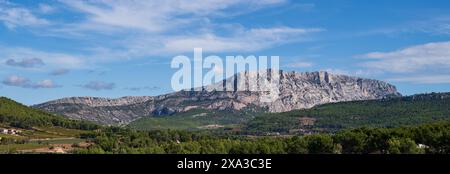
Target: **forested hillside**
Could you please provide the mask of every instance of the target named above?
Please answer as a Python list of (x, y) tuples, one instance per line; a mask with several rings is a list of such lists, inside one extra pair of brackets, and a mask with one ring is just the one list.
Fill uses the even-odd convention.
[[(15, 127), (22, 131), (17, 135), (11, 135), (3, 134), (0, 138), (0, 153), (111, 153), (115, 154), (124, 153), (168, 154), (322, 154), (330, 153), (361, 154), (374, 153), (391, 154), (406, 153), (410, 154), (425, 153), (450, 153), (450, 121), (437, 122), (433, 120), (448, 120), (448, 94), (429, 94), (400, 98), (372, 101), (350, 102), (324, 105), (313, 109), (286, 113), (278, 115), (268, 115), (258, 116), (241, 131), (227, 128), (211, 129), (196, 131), (174, 130), (162, 130), (142, 131), (121, 127), (101, 127), (91, 123), (69, 120), (63, 117), (46, 113), (23, 105), (6, 98), (0, 98), (0, 126)], [(288, 119), (298, 119), (298, 113), (307, 114), (309, 119), (301, 119), (300, 123), (290, 123)], [(325, 125), (341, 125), (339, 130), (333, 127), (333, 134), (327, 133)], [(363, 115), (367, 116), (367, 120), (349, 121), (344, 119)], [(416, 126), (405, 126), (400, 124), (418, 124), (423, 120), (435, 123)], [(286, 131), (287, 135), (270, 135), (264, 134), (273, 131)], [(276, 116), (284, 122), (269, 120)], [(291, 129), (316, 132), (293, 132)], [(330, 118), (327, 123), (323, 122), (322, 118)], [(331, 116), (340, 118), (333, 122)], [(348, 126), (352, 129), (340, 130)], [(397, 128), (374, 128), (377, 127), (393, 127)], [(255, 125), (259, 121), (262, 125)]]
[(433, 93), (429, 94), (423, 94), (404, 97), (375, 100), (346, 102), (327, 104), (309, 109), (273, 114), (264, 114), (255, 118), (246, 124), (246, 130), (254, 133), (271, 132), (290, 133), (301, 132), (305, 133), (324, 132), (334, 132), (342, 129), (355, 128), (364, 126), (371, 127), (397, 127), (407, 125), (414, 125), (433, 122), (441, 120), (450, 120), (450, 93)]
[(37, 109), (31, 108), (4, 97), (0, 97), (0, 124), (7, 125), (13, 127), (28, 129), (34, 127), (41, 127), (54, 126), (73, 129), (91, 130), (99, 128), (94, 124), (88, 122), (71, 120), (64, 117), (51, 114), (42, 111)]

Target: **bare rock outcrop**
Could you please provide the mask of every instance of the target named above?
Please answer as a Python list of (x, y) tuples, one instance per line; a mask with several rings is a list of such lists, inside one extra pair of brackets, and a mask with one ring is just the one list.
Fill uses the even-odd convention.
[(73, 119), (88, 120), (103, 124), (116, 125), (127, 124), (139, 118), (146, 116), (159, 116), (170, 115), (179, 112), (185, 112), (197, 108), (216, 110), (236, 110), (238, 111), (250, 106), (254, 106), (268, 112), (284, 112), (299, 109), (310, 108), (322, 104), (345, 101), (380, 99), (392, 96), (402, 96), (397, 92), (396, 87), (385, 82), (376, 80), (340, 75), (331, 74), (327, 72), (310, 72), (300, 73), (279, 71), (279, 82), (276, 87), (278, 92), (271, 95), (276, 95), (276, 100), (269, 102), (264, 102), (259, 99), (263, 95), (267, 95), (267, 92), (262, 92), (246, 90), (217, 91), (211, 90), (219, 86), (225, 87), (229, 85), (236, 88), (237, 84), (235, 79), (246, 79), (245, 84), (245, 88), (256, 88), (262, 84), (256, 83), (248, 83), (249, 79), (259, 76), (257, 72), (243, 72), (223, 81), (223, 82), (203, 87), (196, 91), (192, 90), (176, 92), (159, 96), (125, 97), (114, 99), (87, 97), (77, 97), (67, 98), (51, 101), (34, 106), (34, 107), (55, 113), (61, 114)]

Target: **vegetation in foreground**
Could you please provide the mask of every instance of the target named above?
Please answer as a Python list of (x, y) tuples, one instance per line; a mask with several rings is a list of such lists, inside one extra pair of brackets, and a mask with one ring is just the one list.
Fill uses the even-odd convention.
[(80, 134), (94, 131), (101, 128), (101, 126), (88, 122), (82, 121), (71, 120), (64, 117), (48, 113), (32, 108), (23, 105), (5, 97), (0, 97), (0, 153), (34, 153), (35, 151), (41, 153), (65, 152), (71, 149), (73, 144), (77, 144), (87, 141), (84, 139), (80, 139)]
[(411, 127), (387, 128), (361, 128), (341, 131), (335, 134), (318, 134), (303, 136), (277, 137), (258, 137), (238, 136), (230, 134), (224, 134), (220, 135), (201, 132), (175, 131), (138, 131), (129, 129), (114, 127), (106, 128), (99, 132), (83, 135), (92, 139), (92, 146), (82, 149), (75, 150), (74, 153), (89, 154), (105, 153), (120, 154), (124, 153), (129, 154), (216, 154), (342, 154), (367, 154), (371, 153), (384, 154), (420, 154), (424, 153), (439, 154), (446, 154), (450, 153), (450, 122), (441, 122)]
[[(450, 121), (444, 121), (416, 126), (400, 126), (407, 123), (416, 124), (420, 121), (429, 122), (449, 119), (448, 95), (440, 94), (406, 98), (390, 99), (386, 101), (368, 101), (341, 103), (320, 106), (310, 110), (296, 111), (280, 114), (280, 119), (286, 119), (286, 123), (267, 119), (272, 117), (267, 115), (258, 117), (252, 121), (242, 130), (235, 131), (226, 127), (222, 129), (199, 129), (194, 131), (176, 130), (138, 130), (120, 127), (105, 127), (86, 122), (71, 120), (30, 108), (5, 98), (0, 98), (0, 128), (13, 129), (20, 131), (16, 135), (0, 134), (0, 153), (39, 153), (118, 154), (126, 153), (135, 154), (331, 154), (366, 154), (370, 153), (389, 154), (396, 154), (400, 153), (415, 154), (429, 153), (434, 154), (450, 154)], [(248, 134), (253, 130), (272, 132), (275, 127), (283, 128), (289, 133), (294, 128), (301, 130), (315, 129), (326, 124), (319, 119), (334, 117), (339, 124), (348, 123), (346, 127), (343, 126), (331, 133), (310, 132), (314, 135), (305, 135), (309, 132), (286, 134), (281, 134), (274, 136), (264, 136), (260, 134)], [(290, 127), (289, 119), (304, 118), (306, 111), (309, 118), (299, 125), (303, 127)], [(214, 120), (205, 119), (203, 114), (197, 113), (198, 118), (206, 123), (211, 124)], [(250, 125), (262, 120), (266, 120), (256, 129)], [(347, 118), (359, 118), (367, 114), (367, 119), (356, 119), (345, 122)], [(363, 125), (367, 125), (371, 127), (354, 128)], [(395, 128), (374, 128), (376, 127), (397, 127)], [(399, 118), (394, 118), (396, 113)], [(330, 120), (330, 125), (335, 123)]]

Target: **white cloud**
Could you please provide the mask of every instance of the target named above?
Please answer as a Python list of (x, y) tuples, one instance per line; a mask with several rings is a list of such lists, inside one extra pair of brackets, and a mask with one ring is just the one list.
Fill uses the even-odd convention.
[(294, 63), (290, 63), (284, 66), (284, 67), (291, 68), (305, 68), (312, 67), (313, 65), (313, 63), (309, 62), (292, 62)]
[(33, 85), (32, 84), (32, 88), (54, 88), (61, 87), (60, 85), (56, 85), (52, 80), (47, 79), (45, 80), (40, 81)]
[(8, 77), (3, 80), (2, 82), (4, 85), (13, 86), (27, 86), (30, 82), (30, 80), (24, 77), (19, 76), (15, 75), (12, 75)]
[(125, 90), (136, 91), (136, 92), (138, 91), (145, 90), (152, 91), (161, 90), (161, 88), (156, 86), (141, 86), (137, 87), (130, 87), (124, 88)]
[(361, 65), (367, 69), (368, 71), (381, 72), (388, 76), (386, 79), (390, 81), (403, 82), (410, 82), (420, 84), (440, 84), (449, 82), (450, 72), (450, 41), (448, 42), (436, 42), (413, 46), (389, 52), (374, 52), (359, 56), (365, 58), (363, 63)]
[(413, 72), (418, 70), (422, 70), (428, 68), (434, 68), (438, 67), (443, 68), (450, 68), (450, 42), (436, 42), (422, 45), (414, 46), (399, 50), (390, 52), (373, 52), (360, 56), (365, 58), (374, 59), (363, 63), (363, 66), (370, 68), (378, 69), (390, 72)]
[(280, 27), (275, 28), (266, 28), (252, 29), (235, 33), (230, 37), (223, 37), (212, 34), (204, 34), (200, 36), (187, 36), (170, 38), (164, 42), (163, 50), (167, 52), (189, 52), (196, 48), (203, 48), (204, 51), (209, 52), (241, 51), (255, 51), (272, 47), (277, 45), (300, 40), (307, 36), (307, 34), (323, 31), (322, 29), (314, 29), (316, 28), (308, 29), (298, 28)]
[(56, 69), (50, 72), (50, 75), (57, 76), (64, 75), (70, 72), (70, 70), (62, 68), (58, 69)]
[(209, 17), (217, 15), (229, 15), (235, 12), (229, 9), (243, 6), (248, 7), (245, 11), (252, 11), (248, 9), (260, 8), (271, 5), (284, 3), (284, 0), (207, 0), (209, 1), (197, 0), (184, 1), (176, 0), (155, 0), (151, 1), (131, 0), (114, 0), (92, 1), (83, 1), (61, 0), (59, 1), (75, 10), (84, 13), (87, 19), (85, 22), (91, 25), (100, 27), (103, 25), (129, 29), (135, 29), (150, 32), (160, 32), (168, 30), (172, 28), (180, 28), (180, 25), (188, 25), (205, 17)]
[(0, 1), (0, 19), (4, 24), (6, 26), (10, 29), (14, 29), (18, 26), (43, 26), (51, 24), (48, 20), (35, 16), (31, 11), (25, 8), (15, 7), (10, 3)]
[(12, 86), (26, 88), (38, 89), (39, 88), (56, 88), (61, 87), (60, 85), (56, 85), (53, 81), (48, 79), (40, 81), (36, 83), (34, 83), (28, 79), (28, 78), (15, 75), (10, 75), (2, 81), (3, 84), (8, 86)]
[[(41, 23), (40, 28), (33, 31), (40, 36), (61, 37), (76, 42), (88, 43), (83, 56), (66, 53), (54, 53), (24, 48), (10, 48), (0, 47), (0, 58), (19, 59), (32, 55), (43, 60), (51, 69), (60, 68), (71, 69), (113, 60), (140, 58), (158, 55), (172, 55), (181, 53), (192, 52), (194, 48), (200, 47), (207, 52), (224, 52), (233, 51), (248, 52), (261, 50), (288, 43), (308, 40), (310, 34), (324, 30), (319, 28), (301, 28), (280, 26), (259, 28), (247, 28), (237, 23), (218, 22), (214, 19), (231, 18), (265, 8), (286, 4), (288, 0), (210, 0), (206, 1), (200, 0), (185, 1), (175, 0), (156, 0), (152, 1), (130, 0), (73, 1), (69, 0), (59, 0), (57, 5), (40, 4), (36, 7), (4, 7), (8, 10), (20, 8)], [(66, 9), (63, 13), (70, 13), (78, 18), (61, 19), (50, 21), (44, 18), (46, 13), (54, 12), (56, 6)], [(30, 9), (35, 9), (36, 14), (42, 15), (39, 17), (34, 15)], [(58, 13), (62, 13), (61, 9)]]
[(38, 58), (26, 58), (19, 61), (17, 61), (13, 59), (8, 59), (5, 63), (10, 66), (16, 66), (26, 68), (31, 68), (37, 66), (42, 66), (46, 64), (40, 59)]
[(313, 33), (324, 31), (323, 29), (313, 28), (300, 28), (278, 27), (273, 28), (241, 29), (233, 32), (226, 36), (221, 36), (215, 33), (169, 36), (142, 34), (127, 38), (112, 44), (119, 46), (113, 48), (106, 46), (96, 47), (89, 49), (95, 54), (91, 56), (98, 61), (107, 61), (125, 59), (141, 58), (148, 56), (154, 56), (169, 55), (192, 52), (196, 48), (203, 48), (203, 52), (213, 52), (217, 53), (226, 52), (247, 52), (256, 51), (269, 48), (276, 46), (294, 42), (308, 41)]
[(387, 80), (391, 81), (400, 82), (409, 82), (417, 84), (450, 84), (450, 75), (419, 75), (421, 76), (417, 76), (399, 77), (390, 78)]
[(46, 4), (39, 4), (39, 11), (42, 13), (47, 14), (52, 13), (56, 11), (56, 8), (50, 5)]
[(84, 88), (93, 90), (97, 91), (104, 90), (111, 90), (115, 88), (115, 83), (111, 83), (100, 81), (91, 81), (83, 85), (79, 85)]
[(413, 22), (404, 28), (404, 30), (412, 32), (420, 32), (432, 34), (437, 35), (450, 35), (450, 16), (446, 15), (448, 16), (440, 16), (434, 17), (427, 19), (422, 20)]
[(263, 8), (286, 3), (286, 0), (213, 0), (205, 1), (201, 0), (185, 1), (174, 0), (158, 1), (136, 1), (124, 0), (112, 1), (108, 0), (100, 1), (80, 1), (60, 0), (65, 5), (84, 15), (85, 19), (76, 23), (70, 23), (61, 28), (54, 29), (53, 31), (79, 35), (87, 34), (91, 32), (121, 36), (113, 46), (100, 46), (96, 48), (98, 55), (93, 57), (124, 58), (140, 57), (149, 55), (172, 54), (190, 52), (197, 47), (201, 47), (204, 51), (211, 52), (240, 51), (255, 51), (279, 45), (304, 39), (306, 35), (324, 30), (313, 28), (269, 27), (265, 28), (236, 28), (223, 26), (233, 26), (233, 24), (221, 23), (217, 24), (212, 22), (214, 18), (224, 18), (254, 11)]
[[(31, 66), (30, 62), (34, 63), (32, 67), (35, 67), (36, 63), (40, 65), (44, 65), (44, 61), (46, 66), (46, 67), (55, 68), (78, 69), (87, 67), (85, 58), (81, 56), (72, 55), (64, 53), (58, 53), (48, 52), (26, 48), (6, 47), (0, 45), (0, 58), (4, 58), (4, 60), (0, 60), (2, 62), (13, 64), (17, 66)], [(10, 60), (16, 60), (23, 60), (18, 62)], [(30, 57), (32, 57), (34, 61), (30, 61)]]
[(435, 16), (424, 18), (419, 20), (411, 21), (406, 22), (395, 25), (391, 25), (387, 27), (379, 28), (358, 33), (360, 35), (364, 35), (381, 34), (390, 36), (391, 35), (405, 34), (418, 33), (422, 33), (434, 35), (450, 35), (450, 16), (446, 15), (447, 16)]

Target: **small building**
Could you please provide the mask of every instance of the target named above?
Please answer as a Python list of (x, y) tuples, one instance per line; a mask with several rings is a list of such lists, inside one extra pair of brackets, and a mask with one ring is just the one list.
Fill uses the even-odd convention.
[(13, 135), (17, 135), (21, 133), (22, 131), (16, 129), (12, 129), (0, 128), (0, 133), (4, 134)]
[(8, 134), (8, 129), (6, 129), (0, 128), (0, 133), (4, 134)]
[(315, 118), (307, 117), (303, 117), (299, 118), (299, 124), (302, 126), (313, 126), (316, 120)]

